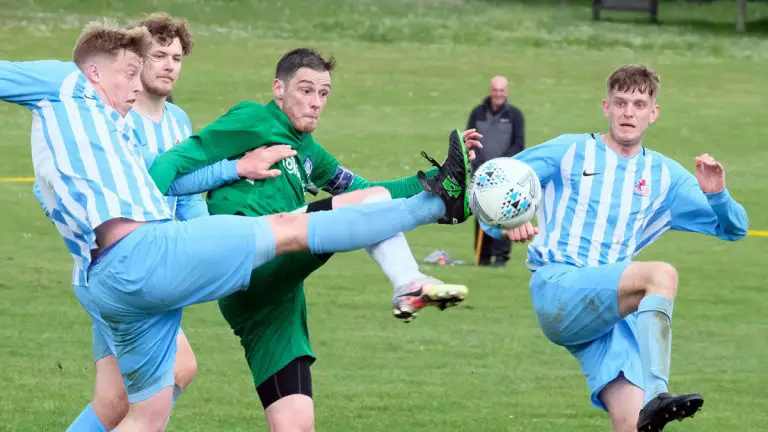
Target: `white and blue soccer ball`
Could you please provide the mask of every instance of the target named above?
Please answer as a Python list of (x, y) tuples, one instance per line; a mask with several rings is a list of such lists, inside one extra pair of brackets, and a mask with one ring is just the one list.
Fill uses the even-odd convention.
[(519, 227), (532, 220), (539, 206), (541, 195), (541, 188), (540, 181), (533, 169), (527, 163), (507, 157), (502, 157), (487, 161), (476, 170), (472, 177), (469, 190), (470, 198), (470, 208), (475, 216), (487, 225), (504, 229), (511, 229)]

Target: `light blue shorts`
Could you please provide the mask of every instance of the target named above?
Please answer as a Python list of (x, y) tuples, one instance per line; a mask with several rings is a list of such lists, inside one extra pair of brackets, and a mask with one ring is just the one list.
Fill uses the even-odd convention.
[(540, 327), (546, 336), (556, 344), (564, 347), (578, 360), (590, 391), (592, 405), (607, 410), (600, 398), (600, 393), (605, 386), (622, 375), (630, 382), (642, 389), (643, 379), (636, 333), (636, 313), (621, 319), (618, 306), (618, 289), (620, 278), (630, 262), (624, 262), (594, 267), (578, 267), (560, 264), (543, 266), (534, 272), (530, 285), (531, 296)]
[(183, 307), (216, 300), (248, 287), (252, 269), (275, 258), (275, 241), (267, 218), (228, 216), (209, 216), (182, 222), (158, 222), (145, 224), (99, 255), (89, 268), (89, 286), (75, 288), (75, 293), (101, 335), (100, 344), (116, 355), (123, 376), (130, 403), (146, 400), (166, 387), (173, 385), (173, 367), (175, 360), (176, 340), (180, 327)]
[[(113, 347), (108, 342), (104, 335), (101, 331), (98, 324), (92, 320), (92, 334), (93, 356), (93, 361), (94, 363), (108, 356), (116, 354), (112, 351)], [(183, 333), (183, 329), (179, 328), (179, 333)], [(75, 288), (77, 289), (83, 289), (82, 288)]]

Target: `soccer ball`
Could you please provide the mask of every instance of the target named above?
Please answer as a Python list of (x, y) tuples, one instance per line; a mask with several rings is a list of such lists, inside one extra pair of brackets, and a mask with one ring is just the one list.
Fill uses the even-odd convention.
[(503, 157), (490, 160), (478, 167), (472, 178), (469, 191), (470, 197), (470, 209), (481, 221), (490, 226), (505, 229), (511, 229), (519, 227), (532, 220), (537, 210), (540, 201), (541, 191), (540, 181), (533, 169), (526, 163), (507, 157)]

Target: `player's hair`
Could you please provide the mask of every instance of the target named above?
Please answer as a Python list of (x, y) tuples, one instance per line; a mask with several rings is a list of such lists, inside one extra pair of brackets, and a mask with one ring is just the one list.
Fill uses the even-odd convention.
[(646, 94), (653, 98), (658, 94), (660, 83), (660, 79), (657, 73), (652, 69), (644, 65), (631, 64), (622, 66), (615, 70), (609, 78), (607, 84), (607, 88), (608, 92), (615, 91), (623, 92), (636, 91)]
[(77, 40), (73, 52), (73, 60), (81, 69), (91, 59), (95, 56), (106, 55), (114, 57), (123, 50), (132, 52), (144, 59), (151, 48), (151, 38), (146, 28), (136, 27), (128, 29), (120, 27), (111, 20), (89, 22), (86, 26)]
[(300, 68), (308, 68), (320, 72), (327, 72), (331, 73), (334, 69), (336, 65), (336, 61), (333, 56), (326, 59), (318, 52), (309, 48), (299, 48), (290, 51), (284, 54), (277, 64), (275, 77), (280, 80), (286, 82), (292, 78)]
[(194, 44), (192, 36), (188, 28), (188, 21), (183, 18), (175, 18), (164, 12), (157, 12), (147, 16), (135, 24), (136, 27), (146, 27), (151, 35), (152, 40), (163, 46), (167, 46), (171, 44), (175, 38), (179, 38), (184, 56), (190, 54)]

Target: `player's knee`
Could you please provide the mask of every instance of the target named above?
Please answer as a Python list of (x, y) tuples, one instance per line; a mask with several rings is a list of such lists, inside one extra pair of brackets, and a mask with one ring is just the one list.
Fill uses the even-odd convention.
[(92, 406), (98, 417), (105, 425), (109, 429), (116, 427), (127, 414), (129, 410), (129, 404), (127, 394), (122, 387), (118, 388), (109, 388), (109, 390), (103, 390), (96, 393), (92, 402)]
[(275, 242), (276, 254), (281, 254), (291, 252), (296, 252), (306, 250), (307, 244), (307, 232), (308, 220), (306, 214), (281, 213), (273, 215), (267, 217), (271, 227)]
[(637, 423), (625, 418), (619, 421), (612, 421), (612, 432), (637, 432)]
[(291, 415), (285, 415), (280, 417), (270, 424), (270, 432), (314, 432), (315, 429), (314, 424), (314, 415), (311, 413), (299, 412), (301, 413), (294, 413)]
[(647, 280), (646, 294), (660, 295), (669, 299), (674, 299), (677, 293), (678, 281), (678, 273), (674, 266), (668, 263), (662, 262), (654, 262), (647, 272), (649, 272)]
[(367, 196), (371, 197), (375, 197), (379, 200), (388, 200), (392, 198), (390, 191), (383, 187), (379, 186), (375, 186), (366, 190), (367, 192)]
[(380, 186), (377, 186), (366, 189), (359, 190), (335, 196), (333, 199), (333, 207), (334, 209), (346, 206), (359, 204), (363, 203), (367, 203), (387, 201), (392, 199), (391, 193), (385, 188)]
[(192, 382), (196, 375), (197, 371), (197, 365), (196, 358), (192, 352), (182, 358), (177, 357), (177, 362), (174, 368), (174, 381), (175, 385), (183, 389), (187, 387)]
[(314, 410), (311, 398), (305, 395), (297, 394), (292, 394), (281, 398), (267, 407), (265, 412), (271, 432), (314, 432)]
[(132, 425), (134, 424), (140, 428), (136, 430), (151, 432), (162, 432), (166, 430), (171, 409), (171, 401), (169, 397), (167, 401), (154, 401), (157, 403), (146, 403), (146, 401), (131, 407), (128, 414), (129, 417), (133, 417)]

